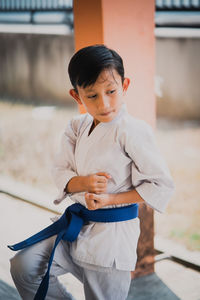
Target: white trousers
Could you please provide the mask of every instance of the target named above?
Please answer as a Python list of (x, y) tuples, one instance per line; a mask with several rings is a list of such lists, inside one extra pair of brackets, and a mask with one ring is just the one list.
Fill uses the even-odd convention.
[[(60, 282), (57, 277), (66, 273), (70, 273), (83, 283), (84, 291), (86, 300), (124, 300), (127, 298), (131, 279), (131, 275), (129, 271), (124, 271), (113, 269), (108, 272), (106, 272), (91, 270), (81, 267), (75, 263), (69, 253), (69, 246), (68, 242), (64, 242), (64, 247), (61, 241), (56, 248), (54, 259), (51, 268), (49, 286), (46, 298), (46, 300), (74, 300), (74, 298)], [(11, 260), (11, 275), (18, 291), (23, 300), (33, 300), (42, 279), (46, 271), (49, 257), (51, 251), (54, 243), (55, 237), (52, 237), (18, 252)]]

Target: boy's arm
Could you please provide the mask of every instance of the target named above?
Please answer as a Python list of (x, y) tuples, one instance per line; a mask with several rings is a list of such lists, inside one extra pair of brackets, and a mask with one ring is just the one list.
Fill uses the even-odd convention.
[(87, 176), (76, 176), (70, 179), (68, 183), (65, 188), (65, 192), (68, 193), (85, 192), (85, 191), (93, 193), (98, 194), (106, 193), (107, 187), (107, 183), (108, 181), (111, 177), (108, 173), (104, 172), (97, 172), (99, 173), (89, 175)]
[(54, 204), (59, 204), (67, 195), (65, 190), (66, 186), (71, 179), (77, 175), (76, 165), (75, 160), (75, 148), (78, 135), (80, 127), (85, 119), (81, 116), (78, 116), (69, 121), (67, 126), (62, 136), (59, 148), (54, 158), (52, 169), (52, 176), (59, 191), (59, 195), (58, 195), (56, 200), (54, 200)]
[(62, 137), (59, 149), (55, 157), (53, 166), (52, 171), (52, 175), (59, 190), (59, 194), (57, 198), (53, 203), (58, 204), (69, 194), (79, 192), (84, 192), (84, 191), (96, 193), (105, 193), (107, 188), (107, 182), (111, 177), (107, 172), (101, 172), (86, 176), (78, 176), (76, 171), (75, 156), (75, 147), (78, 134), (79, 128), (84, 120), (82, 117), (76, 117), (68, 123), (68, 125)]
[(133, 190), (125, 192), (114, 194), (102, 194), (98, 195), (93, 193), (86, 193), (85, 196), (86, 203), (89, 210), (93, 210), (101, 208), (107, 206), (111, 205), (128, 204), (139, 203), (143, 203), (144, 201), (143, 199), (135, 189), (133, 189)]
[(131, 191), (114, 194), (106, 194), (98, 195), (87, 193), (85, 195), (86, 202), (89, 209), (95, 209), (111, 205), (146, 202), (146, 204), (160, 212), (164, 212), (168, 202), (174, 190), (174, 185), (168, 169), (156, 145), (155, 138), (151, 127), (142, 121), (133, 125), (133, 128), (127, 128), (126, 135), (124, 132), (121, 136), (121, 144), (124, 145), (125, 151), (132, 160), (133, 161), (131, 169), (131, 176), (133, 188)]
[(164, 212), (169, 201), (174, 191), (174, 184), (170, 173), (165, 161), (160, 152), (157, 146), (154, 134), (152, 128), (146, 123), (144, 121), (134, 120), (133, 125), (126, 128), (126, 133), (121, 140), (122, 145), (124, 145), (125, 151), (132, 160), (131, 175), (133, 188), (135, 188), (139, 195), (144, 199), (146, 204), (159, 212)]
[(125, 192), (114, 194), (108, 194), (108, 205), (126, 204), (141, 203), (145, 202), (144, 201), (144, 200), (140, 195), (134, 188), (133, 190)]

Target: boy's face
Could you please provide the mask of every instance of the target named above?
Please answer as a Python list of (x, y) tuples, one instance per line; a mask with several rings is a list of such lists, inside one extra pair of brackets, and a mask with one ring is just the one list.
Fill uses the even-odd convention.
[(77, 87), (78, 93), (73, 89), (70, 90), (70, 95), (80, 104), (84, 105), (86, 110), (94, 119), (95, 126), (96, 125), (101, 122), (109, 122), (113, 120), (118, 113), (123, 103), (123, 97), (125, 93), (128, 88), (130, 80), (126, 77), (122, 85), (121, 77), (115, 69), (109, 70), (110, 69), (102, 71), (94, 84), (85, 88), (79, 86)]

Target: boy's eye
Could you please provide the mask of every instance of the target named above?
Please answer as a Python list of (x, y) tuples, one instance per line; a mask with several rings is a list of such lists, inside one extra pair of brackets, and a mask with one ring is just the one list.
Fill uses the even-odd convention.
[(108, 94), (112, 94), (117, 90), (110, 90), (112, 91), (108, 91)]
[(96, 95), (92, 95), (86, 96), (90, 99), (92, 99), (96, 98), (97, 95), (95, 94)]

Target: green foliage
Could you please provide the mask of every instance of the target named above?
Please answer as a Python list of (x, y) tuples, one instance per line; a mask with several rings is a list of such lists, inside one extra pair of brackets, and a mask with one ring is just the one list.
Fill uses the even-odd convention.
[(183, 231), (183, 230), (178, 229), (175, 229), (171, 230), (169, 237), (175, 240), (180, 243), (185, 245), (188, 249), (195, 251), (200, 251), (200, 234), (196, 232)]
[(177, 229), (173, 229), (172, 231), (171, 229), (170, 236), (172, 238), (183, 238), (185, 236), (185, 232)]

